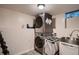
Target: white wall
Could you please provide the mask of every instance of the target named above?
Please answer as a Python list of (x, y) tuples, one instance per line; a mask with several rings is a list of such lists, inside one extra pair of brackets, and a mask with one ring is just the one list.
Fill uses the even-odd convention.
[(25, 51), (27, 51), (31, 49), (33, 49), (34, 45), (34, 30), (32, 29), (27, 29), (26, 26), (23, 25), (30, 24), (30, 25), (34, 23), (33, 22), (34, 17), (29, 15), (25, 14), (10, 10), (6, 9), (0, 8), (0, 31), (2, 31), (3, 38), (4, 38), (7, 44), (8, 48), (8, 49), (10, 52), (10, 54), (16, 54), (21, 53)]
[[(55, 33), (57, 33), (57, 37), (59, 37), (59, 38), (64, 36), (68, 37), (66, 36), (69, 36), (72, 31), (76, 29), (79, 29), (79, 28), (65, 28), (65, 20), (64, 13), (54, 16), (56, 17), (56, 28), (54, 30)], [(73, 37), (75, 34), (74, 32)]]

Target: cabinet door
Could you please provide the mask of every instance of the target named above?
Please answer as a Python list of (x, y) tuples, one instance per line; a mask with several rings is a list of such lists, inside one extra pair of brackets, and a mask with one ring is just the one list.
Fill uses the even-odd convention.
[(78, 55), (78, 47), (77, 47), (70, 45), (60, 42), (59, 45), (59, 49), (60, 53), (59, 51), (60, 55)]

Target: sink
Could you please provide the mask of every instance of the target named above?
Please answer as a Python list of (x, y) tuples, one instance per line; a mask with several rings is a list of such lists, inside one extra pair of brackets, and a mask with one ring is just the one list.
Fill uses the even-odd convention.
[(77, 39), (72, 39), (68, 37), (62, 37), (60, 41), (72, 44), (79, 45), (79, 38)]

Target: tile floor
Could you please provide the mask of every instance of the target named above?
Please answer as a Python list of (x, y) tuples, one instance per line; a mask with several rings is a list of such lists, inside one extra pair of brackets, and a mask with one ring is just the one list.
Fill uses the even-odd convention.
[(22, 54), (23, 55), (41, 55), (41, 54), (34, 50), (30, 51), (26, 53)]
[[(34, 50), (32, 50), (28, 52), (21, 55), (41, 55), (40, 53)], [(59, 52), (58, 50), (57, 53), (54, 55), (59, 55), (58, 51)], [(48, 54), (44, 54), (42, 55), (47, 55)]]

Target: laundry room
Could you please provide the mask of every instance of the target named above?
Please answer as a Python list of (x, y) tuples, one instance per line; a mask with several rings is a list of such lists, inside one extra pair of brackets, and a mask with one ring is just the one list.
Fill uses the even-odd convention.
[(79, 55), (79, 4), (0, 4), (0, 55)]

